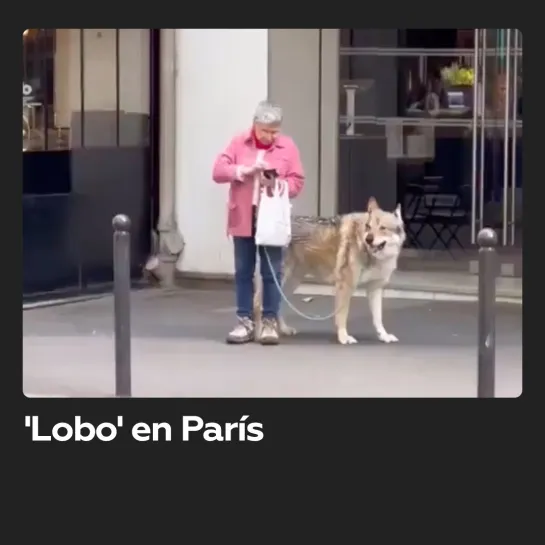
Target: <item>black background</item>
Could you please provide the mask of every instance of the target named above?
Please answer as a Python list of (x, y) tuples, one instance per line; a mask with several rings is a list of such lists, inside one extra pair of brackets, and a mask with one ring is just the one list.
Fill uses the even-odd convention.
[[(157, 542), (174, 539), (190, 543), (213, 543), (219, 539), (308, 543), (317, 535), (327, 542), (397, 542), (409, 539), (432, 542), (504, 539), (520, 540), (536, 500), (523, 493), (522, 486), (538, 493), (540, 463), (542, 382), (537, 375), (542, 369), (542, 350), (532, 332), (543, 321), (539, 314), (531, 320), (531, 308), (540, 313), (538, 298), (542, 263), (537, 257), (542, 229), (531, 225), (538, 222), (541, 203), (534, 189), (542, 186), (541, 167), (524, 169), (537, 179), (525, 184), (525, 283), (530, 293), (526, 303), (524, 393), (520, 399), (504, 400), (76, 400), (26, 399), (21, 392), (20, 306), (22, 249), (18, 180), (21, 176), (20, 117), (17, 108), (7, 108), (3, 119), (11, 135), (4, 144), (5, 206), (1, 222), (5, 236), (3, 357), (4, 497), (8, 503), (4, 532), (16, 531), (16, 541), (50, 540), (77, 543), (84, 538), (124, 542), (135, 539)], [(174, 426), (183, 414), (196, 414), (207, 420), (221, 421), (238, 420), (243, 413), (264, 424), (265, 439), (258, 443), (208, 443), (204, 442), (137, 443), (126, 434), (130, 423), (166, 420)], [(124, 414), (126, 432), (112, 443), (33, 443), (24, 422), (25, 415), (38, 415), (45, 425), (72, 419), (75, 414), (96, 423)], [(542, 73), (531, 52), (525, 61), (525, 98), (528, 102), (527, 131), (537, 128), (543, 93), (537, 75)], [(372, 17), (366, 16), (369, 25), (390, 26), (396, 13), (406, 26), (430, 15), (413, 3), (391, 9), (383, 2)], [(6, 80), (6, 105), (20, 101), (21, 81), (13, 68)], [(15, 51), (23, 30), (7, 25), (1, 36), (6, 51)], [(299, 22), (294, 12), (293, 25), (304, 26), (321, 11), (315, 5)], [(531, 168), (533, 142), (540, 142), (527, 135), (524, 160)], [(205, 9), (208, 24), (224, 20), (221, 5), (216, 13)], [(90, 20), (101, 12), (94, 4), (91, 10), (77, 9)], [(32, 12), (46, 21), (53, 11), (45, 7)], [(526, 50), (533, 51), (532, 41), (538, 34), (525, 33)], [(150, 19), (158, 10), (135, 10)], [(285, 12), (271, 9), (269, 24), (274, 27), (274, 15)], [(119, 11), (127, 23), (133, 9)], [(499, 4), (488, 16), (502, 17)], [(517, 11), (509, 7), (510, 22), (515, 23)], [(377, 22), (381, 6), (388, 16)], [(337, 14), (355, 13), (336, 7)], [(231, 4), (228, 11), (240, 22)], [(455, 17), (449, 13), (450, 24), (456, 25)]]

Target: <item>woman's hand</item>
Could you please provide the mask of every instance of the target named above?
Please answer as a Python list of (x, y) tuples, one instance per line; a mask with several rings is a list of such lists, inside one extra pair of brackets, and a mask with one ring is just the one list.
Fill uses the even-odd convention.
[(237, 168), (237, 178), (242, 179), (249, 176), (253, 176), (256, 172), (256, 170), (254, 166), (242, 166), (242, 165)]
[(257, 160), (255, 164), (254, 165), (255, 170), (256, 168), (256, 172), (261, 172), (268, 169), (269, 167), (268, 163), (265, 161), (261, 160)]
[(250, 166), (242, 166), (242, 165), (238, 167), (237, 176), (240, 179), (251, 176), (253, 176), (258, 173), (260, 173), (268, 168), (268, 164), (262, 161), (258, 161), (254, 165)]

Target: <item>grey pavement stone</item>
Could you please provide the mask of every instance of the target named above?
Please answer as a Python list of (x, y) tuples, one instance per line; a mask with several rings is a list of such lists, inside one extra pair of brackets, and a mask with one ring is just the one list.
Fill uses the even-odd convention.
[[(299, 336), (287, 339), (278, 347), (262, 347), (258, 345), (228, 346), (224, 344), (225, 335), (233, 324), (233, 294), (226, 291), (181, 290), (169, 293), (151, 290), (134, 293), (132, 303), (133, 355), (133, 391), (136, 396), (147, 397), (474, 397), (476, 391), (477, 323), (477, 304), (471, 303), (439, 302), (389, 299), (384, 302), (384, 320), (387, 329), (400, 338), (400, 344), (384, 345), (375, 340), (365, 298), (354, 298), (349, 330), (361, 343), (353, 346), (340, 346), (335, 343), (332, 320), (321, 322), (306, 321), (287, 310), (287, 321), (299, 330)], [(23, 389), (28, 395), (105, 396), (114, 392), (114, 374), (112, 297), (68, 305), (25, 311), (23, 315)], [(517, 397), (522, 391), (522, 308), (517, 305), (498, 305), (497, 332), (497, 396)], [(333, 307), (332, 297), (317, 297), (310, 303), (304, 304), (300, 296), (292, 301), (307, 314), (327, 315)]]

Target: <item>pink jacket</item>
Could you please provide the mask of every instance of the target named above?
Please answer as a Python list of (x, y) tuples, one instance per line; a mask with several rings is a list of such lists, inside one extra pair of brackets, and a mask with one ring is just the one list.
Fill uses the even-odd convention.
[[(253, 176), (240, 180), (236, 178), (238, 166), (252, 166), (255, 162), (258, 151), (253, 143), (251, 129), (234, 137), (226, 149), (217, 158), (214, 165), (212, 177), (216, 183), (230, 183), (228, 206), (227, 234), (231, 236), (252, 237), (252, 220)], [(272, 168), (276, 169), (280, 179), (287, 180), (290, 198), (296, 197), (302, 189), (304, 184), (304, 174), (298, 149), (290, 137), (280, 134), (271, 148), (266, 151), (263, 159)]]

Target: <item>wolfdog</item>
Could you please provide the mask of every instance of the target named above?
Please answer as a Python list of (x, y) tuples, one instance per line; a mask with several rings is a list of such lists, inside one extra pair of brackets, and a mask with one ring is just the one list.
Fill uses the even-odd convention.
[[(357, 343), (356, 339), (347, 332), (347, 323), (352, 295), (360, 283), (366, 290), (374, 327), (379, 340), (385, 343), (398, 342), (397, 336), (387, 332), (383, 324), (382, 311), (383, 290), (397, 266), (398, 259), (406, 236), (399, 204), (393, 212), (382, 210), (375, 199), (370, 198), (366, 212), (348, 214), (329, 218), (298, 216), (292, 217), (292, 239), (284, 253), (282, 289), (288, 298), (309, 273), (314, 278), (335, 285), (335, 322), (338, 342), (344, 345)], [(262, 288), (258, 275), (256, 275), (256, 290), (254, 300), (254, 315), (258, 332), (260, 327)], [(278, 324), (281, 335), (296, 335), (296, 330), (288, 326), (280, 315)]]

